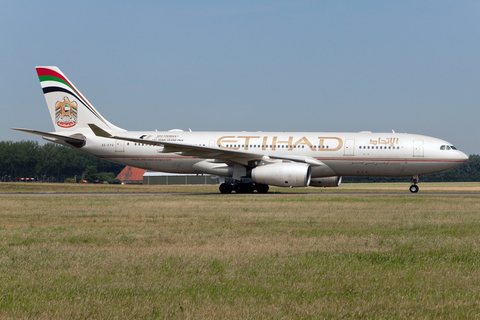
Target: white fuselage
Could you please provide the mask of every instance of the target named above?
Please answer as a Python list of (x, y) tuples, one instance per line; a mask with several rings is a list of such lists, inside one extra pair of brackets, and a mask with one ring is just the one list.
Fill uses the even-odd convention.
[[(176, 130), (164, 132), (124, 132), (123, 137), (169, 142), (243, 152), (256, 153), (260, 155), (285, 158), (308, 157), (321, 161), (328, 166), (312, 166), (312, 178), (334, 176), (413, 176), (441, 172), (455, 167), (469, 159), (464, 153), (453, 148), (449, 142), (436, 138), (413, 134), (387, 133), (301, 132), (185, 132)], [(86, 145), (79, 150), (107, 160), (122, 164), (156, 171), (176, 173), (206, 173), (192, 168), (195, 163), (205, 160), (205, 158), (186, 156), (175, 153), (166, 153), (164, 147), (99, 137), (87, 135)]]

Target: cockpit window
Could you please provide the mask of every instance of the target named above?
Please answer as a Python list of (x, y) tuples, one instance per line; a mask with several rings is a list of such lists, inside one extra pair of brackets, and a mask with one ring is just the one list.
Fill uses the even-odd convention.
[(453, 146), (443, 145), (440, 147), (440, 150), (457, 150), (457, 148), (452, 145)]

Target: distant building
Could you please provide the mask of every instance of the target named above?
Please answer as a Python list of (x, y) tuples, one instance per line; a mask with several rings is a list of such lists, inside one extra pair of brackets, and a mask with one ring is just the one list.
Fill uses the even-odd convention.
[(151, 171), (149, 169), (143, 176), (143, 185), (172, 185), (195, 184), (218, 184), (217, 177), (213, 177), (209, 175), (183, 174), (168, 173)]
[(159, 172), (142, 169), (126, 166), (116, 178), (127, 184), (163, 185), (171, 185), (194, 184), (218, 184), (219, 182), (217, 176), (213, 177), (209, 175), (185, 174), (179, 174)]
[(116, 178), (126, 184), (142, 184), (143, 182), (143, 176), (147, 170), (126, 166), (119, 174)]

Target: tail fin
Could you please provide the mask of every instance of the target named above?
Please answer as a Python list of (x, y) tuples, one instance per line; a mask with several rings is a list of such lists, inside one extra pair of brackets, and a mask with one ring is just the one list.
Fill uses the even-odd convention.
[(124, 130), (112, 124), (102, 117), (101, 115), (77, 89), (57, 67), (36, 67), (36, 69), (56, 132), (92, 132), (88, 124), (94, 124), (107, 131), (124, 131)]

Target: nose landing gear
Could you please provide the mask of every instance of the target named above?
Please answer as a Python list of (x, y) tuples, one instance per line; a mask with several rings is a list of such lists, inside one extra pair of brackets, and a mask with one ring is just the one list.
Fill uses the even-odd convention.
[(418, 188), (417, 184), (419, 181), (419, 177), (418, 175), (414, 175), (412, 180), (412, 184), (409, 189), (411, 193), (417, 193), (419, 190), (419, 186)]

